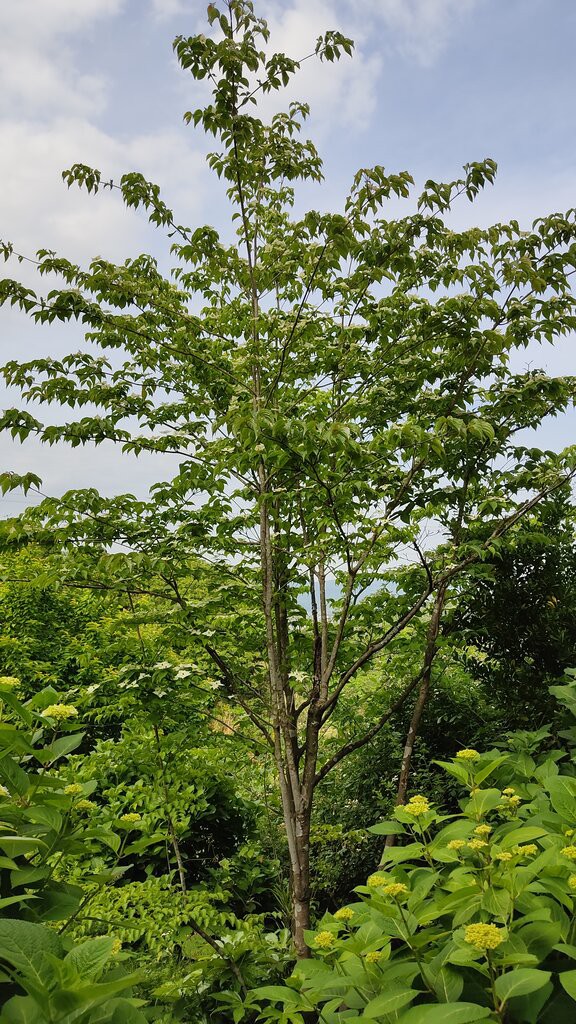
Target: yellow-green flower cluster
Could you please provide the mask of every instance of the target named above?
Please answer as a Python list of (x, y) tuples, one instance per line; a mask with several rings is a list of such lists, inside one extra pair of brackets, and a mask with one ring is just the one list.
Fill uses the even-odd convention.
[(521, 798), (515, 791), (513, 787), (506, 787), (502, 792), (502, 802), (496, 809), (504, 813), (508, 812), (514, 815), (521, 802)]
[(465, 929), (464, 937), (466, 942), (478, 949), (485, 951), (495, 949), (505, 941), (506, 937), (505, 929), (496, 926), (491, 924), (478, 923), (469, 925)]
[(53, 719), (56, 721), (64, 721), (78, 716), (78, 710), (73, 705), (58, 703), (46, 707), (42, 712), (43, 717), (48, 717)]
[(122, 942), (119, 938), (115, 938), (112, 945), (111, 950), (112, 955), (117, 955), (121, 951), (122, 947)]
[(336, 920), (343, 921), (347, 921), (351, 920), (354, 916), (354, 911), (349, 907), (343, 907), (336, 911), (333, 916)]
[(0, 686), (1, 686), (7, 689), (16, 689), (20, 688), (20, 681), (17, 677), (4, 675), (0, 677)]
[(561, 854), (571, 860), (576, 860), (576, 846), (572, 845), (569, 845), (561, 849)]
[(383, 886), (382, 890), (383, 894), (388, 895), (394, 898), (405, 894), (408, 892), (408, 888), (405, 884), (401, 883), (391, 883)]
[(92, 801), (88, 799), (81, 799), (74, 804), (76, 811), (90, 811), (94, 809), (97, 805)]
[(64, 793), (68, 795), (74, 796), (82, 794), (83, 790), (83, 786), (77, 783), (73, 783), (68, 785), (64, 789)]
[(331, 932), (326, 930), (318, 933), (315, 937), (314, 941), (317, 948), (329, 950), (334, 946), (335, 940), (335, 935)]
[(484, 848), (488, 847), (488, 843), (484, 840), (479, 838), (475, 838), (470, 840), (467, 844), (468, 848), (474, 851), (478, 851)]
[(514, 847), (513, 852), (517, 855), (524, 856), (533, 855), (537, 853), (538, 849), (537, 845), (532, 843), (522, 845), (518, 845)]
[(470, 748), (466, 748), (459, 750), (456, 754), (456, 758), (463, 761), (473, 761), (477, 760), (480, 755), (478, 751), (474, 749)]
[(512, 853), (508, 851), (498, 851), (493, 854), (493, 859), (499, 861), (506, 862), (512, 859)]
[(376, 872), (369, 876), (367, 880), (367, 885), (372, 888), (377, 888), (385, 885), (389, 882), (387, 878), (383, 873)]
[(134, 824), (141, 821), (141, 814), (134, 812), (129, 812), (120, 816), (120, 821), (129, 824)]
[(447, 848), (454, 851), (458, 851), (462, 849), (466, 846), (466, 841), (462, 839), (455, 839), (447, 842)]
[(382, 952), (376, 950), (374, 951), (370, 951), (366, 953), (365, 958), (365, 962), (370, 964), (379, 962), (382, 957)]
[(493, 830), (492, 826), (485, 824), (481, 824), (474, 828), (474, 834), (478, 836), (486, 838)]
[(421, 795), (412, 796), (405, 806), (405, 810), (414, 817), (418, 817), (426, 813), (430, 810), (430, 804), (427, 798)]

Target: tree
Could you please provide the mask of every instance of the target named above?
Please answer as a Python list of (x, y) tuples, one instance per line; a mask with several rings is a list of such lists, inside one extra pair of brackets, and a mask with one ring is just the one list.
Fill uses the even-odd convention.
[(555, 711), (553, 699), (547, 695), (547, 688), (561, 677), (564, 671), (576, 664), (576, 552), (571, 496), (558, 494), (525, 521), (513, 542), (501, 551), (495, 562), (493, 576), (476, 581), (464, 589), (448, 628), (455, 639), (460, 639), (460, 655), (473, 677), (478, 680), (493, 699), (504, 704), (509, 727), (523, 727), (550, 718)]
[[(165, 206), (158, 188), (135, 172), (109, 183), (98, 170), (75, 164), (63, 177), (92, 191), (118, 187), (127, 206), (146, 209), (151, 222), (167, 230), (176, 267), (168, 281), (147, 254), (118, 266), (98, 257), (85, 270), (44, 249), (37, 256), (38, 273), (59, 275), (63, 285), (44, 296), (12, 279), (1, 282), (1, 301), (22, 308), (39, 324), (78, 320), (90, 345), (62, 359), (44, 358), (6, 364), (3, 377), (28, 400), (91, 411), (60, 424), (44, 424), (24, 408), (6, 410), (0, 424), (15, 437), (78, 445), (113, 440), (129, 452), (172, 452), (182, 457), (176, 478), (155, 485), (147, 502), (125, 494), (110, 500), (89, 489), (46, 500), (4, 525), (5, 544), (31, 539), (50, 544), (62, 583), (154, 594), (179, 608), (184, 626), (217, 667), (228, 693), (275, 757), (291, 866), (295, 945), (304, 956), (309, 918), (309, 833), (314, 791), (334, 766), (373, 737), (391, 714), (358, 726), (358, 733), (323, 762), (319, 742), (342, 693), (419, 615), (431, 616), (422, 667), (393, 706), (428, 690), (443, 604), (455, 580), (483, 562), (530, 509), (574, 474), (574, 450), (557, 455), (516, 444), (516, 432), (566, 408), (573, 394), (573, 380), (509, 369), (510, 355), (533, 339), (550, 342), (576, 325), (569, 279), (576, 261), (575, 214), (549, 216), (524, 233), (516, 223), (455, 232), (443, 218), (461, 196), (471, 201), (496, 172), (494, 161), (467, 164), (463, 178), (446, 184), (429, 181), (403, 218), (386, 219), (389, 197), (412, 198), (412, 178), (377, 166), (357, 172), (341, 213), (293, 212), (296, 181), (321, 181), (321, 160), (313, 144), (299, 137), (309, 107), (296, 101), (266, 122), (256, 115), (259, 98), (282, 88), (298, 70), (299, 61), (267, 51), (268, 29), (247, 0), (208, 5), (210, 34), (175, 39), (179, 65), (212, 85), (212, 100), (184, 118), (217, 139), (208, 164), (224, 183), (235, 235), (224, 239), (211, 227), (188, 228)], [(207, 637), (206, 604), (199, 608), (185, 579), (200, 559), (207, 562), (212, 603), (228, 610)], [(319, 38), (314, 53), (329, 62), (352, 51), (352, 43), (336, 31)], [(39, 485), (33, 474), (4, 474), (4, 487)], [(68, 553), (74, 546), (92, 557), (92, 567), (79, 573)], [(397, 561), (409, 551), (416, 561), (400, 576)], [(23, 259), (6, 243), (3, 255)]]

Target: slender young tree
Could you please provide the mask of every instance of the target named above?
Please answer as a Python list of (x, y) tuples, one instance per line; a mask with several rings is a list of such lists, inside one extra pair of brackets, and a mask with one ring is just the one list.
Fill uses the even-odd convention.
[[(340, 749), (323, 761), (321, 736), (343, 693), (418, 616), (432, 614), (421, 672), (407, 683), (396, 708), (420, 687), (416, 714), (428, 691), (442, 605), (454, 582), (486, 559), (528, 511), (574, 473), (575, 450), (558, 455), (519, 445), (517, 432), (565, 409), (574, 394), (574, 380), (511, 370), (510, 357), (534, 339), (551, 342), (576, 326), (570, 276), (576, 263), (575, 213), (549, 216), (525, 232), (515, 223), (455, 232), (446, 219), (453, 204), (473, 197), (496, 174), (494, 161), (468, 164), (461, 179), (445, 184), (429, 181), (417, 197), (409, 173), (387, 174), (382, 166), (360, 169), (339, 213), (293, 213), (297, 182), (321, 182), (322, 164), (314, 146), (299, 136), (309, 108), (300, 102), (265, 121), (257, 115), (259, 98), (282, 89), (298, 70), (299, 61), (268, 51), (269, 31), (247, 0), (208, 6), (209, 34), (175, 39), (175, 51), (183, 69), (212, 84), (212, 101), (184, 118), (217, 140), (208, 164), (225, 185), (232, 230), (221, 237), (212, 227), (187, 228), (163, 203), (158, 187), (134, 172), (108, 183), (98, 170), (76, 164), (63, 178), (88, 189), (119, 188), (127, 207), (144, 207), (152, 223), (167, 230), (176, 267), (168, 280), (146, 254), (117, 266), (99, 257), (84, 269), (51, 252), (37, 253), (38, 273), (59, 275), (63, 285), (43, 295), (12, 279), (1, 282), (0, 300), (24, 309), (38, 324), (77, 320), (89, 344), (65, 358), (8, 362), (3, 378), (29, 401), (85, 411), (62, 422), (45, 424), (24, 407), (6, 410), (0, 425), (20, 441), (33, 434), (46, 443), (95, 444), (112, 439), (127, 452), (177, 453), (181, 460), (177, 476), (153, 487), (148, 501), (124, 495), (109, 500), (90, 488), (49, 499), (3, 525), (5, 545), (32, 538), (50, 545), (62, 584), (151, 592), (175, 604), (184, 624), (218, 667), (229, 694), (275, 759), (291, 868), (295, 946), (305, 956), (310, 892), (309, 833), (315, 788), (346, 755), (369, 741), (388, 719), (358, 723)], [(187, 578), (200, 561), (207, 562), (216, 624), (208, 634)], [(316, 42), (315, 55), (329, 61), (351, 52), (352, 43), (335, 31)], [(2, 486), (40, 486), (36, 476), (5, 473)], [(385, 215), (390, 196), (405, 198), (408, 212), (393, 220)], [(228, 609), (227, 630), (217, 623), (217, 604)], [(405, 573), (397, 573), (401, 557), (412, 559)], [(5, 243), (5, 258), (24, 258)], [(85, 553), (86, 559), (68, 558), (70, 547)]]

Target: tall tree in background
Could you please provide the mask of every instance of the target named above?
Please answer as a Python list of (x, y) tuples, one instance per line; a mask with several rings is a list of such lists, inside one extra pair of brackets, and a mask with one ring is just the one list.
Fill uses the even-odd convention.
[[(63, 424), (44, 424), (24, 408), (6, 410), (0, 424), (15, 437), (77, 445), (113, 440), (128, 452), (174, 452), (182, 458), (177, 476), (153, 487), (148, 501), (122, 495), (110, 500), (89, 489), (47, 500), (4, 525), (3, 543), (48, 542), (62, 583), (149, 593), (174, 603), (186, 628), (217, 666), (228, 692), (275, 758), (290, 860), (295, 946), (305, 956), (309, 908), (309, 833), (314, 790), (336, 764), (375, 735), (390, 715), (359, 723), (357, 732), (324, 762), (319, 742), (341, 695), (418, 616), (430, 616), (422, 668), (407, 684), (395, 708), (418, 690), (416, 715), (428, 696), (443, 604), (455, 580), (478, 565), (540, 500), (572, 476), (576, 459), (574, 449), (556, 455), (516, 444), (516, 432), (566, 408), (573, 396), (573, 380), (510, 370), (510, 356), (534, 339), (551, 342), (576, 326), (569, 276), (576, 264), (576, 222), (573, 214), (547, 216), (526, 233), (515, 223), (455, 232), (443, 218), (458, 199), (472, 199), (496, 174), (493, 160), (466, 165), (464, 178), (444, 185), (429, 181), (414, 202), (410, 174), (386, 174), (382, 166), (359, 170), (340, 212), (293, 215), (294, 183), (322, 181), (321, 159), (313, 145), (299, 136), (309, 108), (298, 102), (265, 122), (257, 116), (258, 99), (285, 86), (300, 67), (297, 60), (268, 51), (268, 28), (246, 0), (208, 6), (210, 34), (175, 39), (181, 68), (212, 84), (212, 100), (184, 118), (217, 139), (208, 164), (225, 184), (233, 231), (224, 239), (211, 227), (188, 228), (163, 203), (157, 186), (132, 172), (115, 184), (85, 165), (75, 165), (63, 178), (89, 188), (118, 187), (127, 206), (146, 208), (151, 222), (167, 230), (176, 267), (168, 281), (147, 254), (116, 266), (98, 257), (84, 270), (52, 252), (37, 253), (38, 273), (59, 275), (63, 285), (44, 296), (11, 279), (1, 282), (0, 298), (27, 311), (37, 323), (78, 320), (89, 344), (66, 358), (8, 362), (2, 373), (26, 400), (87, 411)], [(200, 560), (206, 561), (211, 595), (200, 609), (186, 580)], [(329, 61), (351, 51), (352, 43), (330, 31), (316, 43), (316, 56)], [(391, 195), (409, 200), (407, 215), (389, 221), (385, 208)], [(39, 485), (36, 476), (6, 473), (3, 487)], [(68, 558), (71, 546), (86, 553), (89, 561)], [(411, 560), (404, 574), (398, 572), (399, 556)], [(5, 258), (23, 258), (5, 243)], [(216, 618), (209, 636), (207, 606)]]
[[(530, 728), (536, 722), (548, 721), (556, 713), (553, 697), (548, 695), (548, 688), (576, 663), (576, 549), (574, 525), (574, 512), (569, 491), (563, 495), (559, 492), (524, 521), (513, 542), (501, 551), (495, 561), (493, 577), (473, 581), (464, 589), (448, 628), (455, 638), (460, 638), (461, 653), (470, 672), (484, 686), (488, 697), (505, 706), (511, 723)], [(470, 644), (470, 655), (464, 653)]]

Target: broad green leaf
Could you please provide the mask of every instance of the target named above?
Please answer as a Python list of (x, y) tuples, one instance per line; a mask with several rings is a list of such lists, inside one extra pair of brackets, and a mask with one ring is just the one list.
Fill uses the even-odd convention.
[[(462, 993), (464, 984), (464, 980), (461, 974), (447, 964), (444, 964), (436, 975), (430, 978), (436, 995), (440, 1002), (447, 1003), (452, 1003), (457, 1001)], [(428, 977), (428, 970), (426, 970), (426, 976)]]
[(0, 1014), (0, 1024), (47, 1024), (47, 1019), (36, 1001), (29, 996), (13, 996), (4, 1006)]
[(495, 983), (495, 990), (499, 999), (504, 1002), (513, 997), (526, 995), (536, 991), (546, 985), (550, 978), (550, 972), (527, 968), (519, 968), (499, 976)]
[(20, 796), (25, 796), (30, 786), (30, 782), (28, 774), (19, 766), (15, 760), (5, 753), (0, 759), (0, 780), (12, 791), (16, 793)]
[(529, 843), (548, 834), (548, 830), (544, 827), (528, 825), (514, 828), (506, 833), (497, 841), (503, 850), (507, 850), (516, 845), (525, 843)]
[(448, 773), (454, 777), (463, 785), (467, 785), (469, 777), (467, 770), (463, 765), (456, 762), (448, 762), (439, 760), (435, 760), (433, 763), (443, 768)]
[(293, 989), (288, 988), (284, 986), (274, 985), (262, 986), (252, 990), (252, 995), (257, 999), (261, 999), (290, 1004), (297, 1004), (301, 1002), (301, 997), (299, 993)]
[(394, 821), (384, 821), (368, 827), (367, 831), (373, 834), (380, 835), (400, 835), (405, 834), (406, 831), (404, 827), (401, 823)]
[(576, 1001), (576, 970), (566, 971), (559, 973), (559, 979), (565, 991)]
[(576, 960), (576, 945), (569, 944), (563, 943), (559, 943), (554, 946), (555, 949), (569, 957)]
[(547, 784), (547, 788), (550, 795), (550, 799), (553, 807), (566, 821), (571, 822), (576, 820), (576, 778), (568, 776), (559, 775), (550, 779)]
[(493, 810), (501, 803), (502, 799), (500, 791), (496, 789), (487, 789), (476, 792), (466, 804), (464, 808), (464, 813), (469, 816), (476, 819), (480, 819), (486, 815), (489, 811)]
[(380, 864), (384, 865), (392, 863), (399, 864), (411, 860), (418, 860), (422, 854), (423, 848), (422, 844), (415, 842), (402, 847), (394, 847), (383, 850)]
[(37, 757), (40, 753), (42, 763), (53, 763), (61, 757), (75, 750), (83, 741), (85, 733), (73, 733), (58, 738), (47, 747), (42, 750), (37, 752)]
[(47, 850), (48, 848), (45, 842), (41, 839), (22, 836), (14, 836), (0, 835), (0, 847), (9, 858), (13, 858), (28, 853), (34, 853), (39, 850)]
[(400, 1015), (398, 1019), (401, 1024), (469, 1024), (478, 1020), (484, 1019), (490, 1016), (490, 1009), (487, 1007), (465, 1002), (459, 1003), (445, 1003), (438, 1005), (423, 1005), (411, 1008), (406, 1012)]
[(474, 784), (478, 786), (504, 763), (509, 759), (510, 755), (504, 754), (498, 757), (481, 766), (478, 771), (474, 773)]
[(409, 988), (405, 985), (391, 985), (386, 987), (384, 991), (373, 999), (368, 1002), (361, 1015), (360, 1019), (374, 1019), (396, 1011), (416, 998), (417, 992)]
[(537, 991), (524, 996), (512, 998), (507, 1005), (512, 1016), (512, 1019), (521, 1021), (525, 1024), (537, 1024), (541, 1019), (541, 1012), (547, 1003), (554, 991), (554, 986), (552, 982), (548, 982), (545, 986)]
[(39, 971), (43, 953), (50, 953), (58, 957), (61, 951), (61, 941), (55, 932), (41, 925), (17, 919), (0, 920), (0, 959), (23, 973), (38, 981), (42, 981)]
[(110, 1020), (110, 1024), (148, 1024), (148, 1018), (137, 1006), (125, 999), (122, 998), (114, 1000), (114, 1009)]

